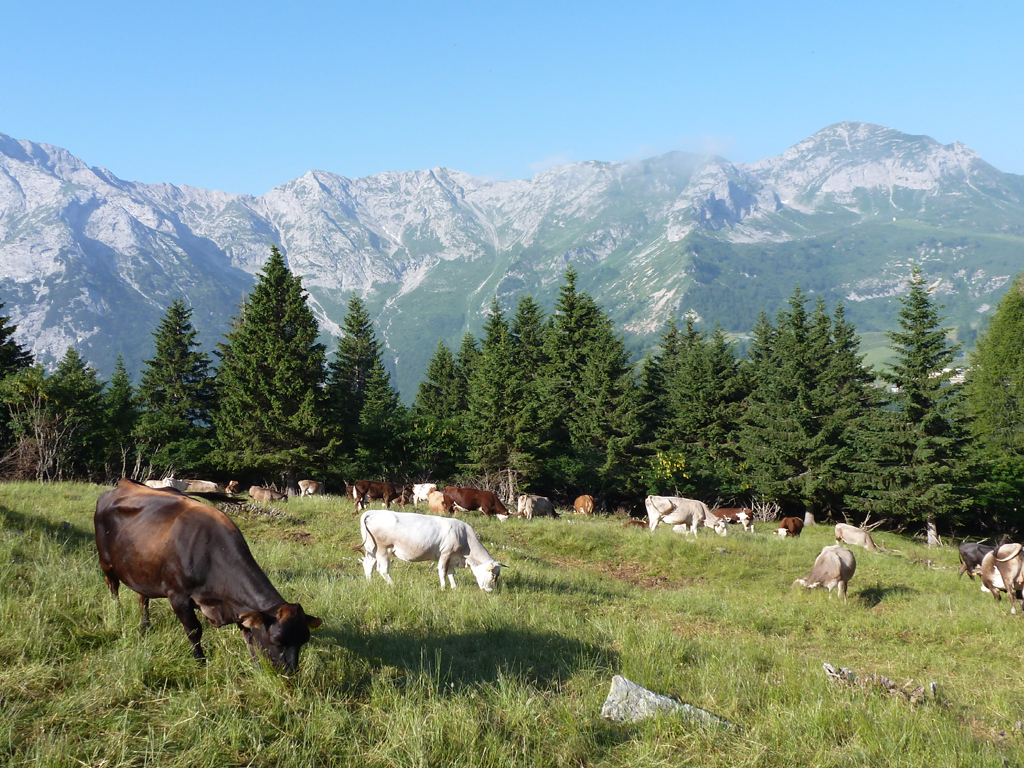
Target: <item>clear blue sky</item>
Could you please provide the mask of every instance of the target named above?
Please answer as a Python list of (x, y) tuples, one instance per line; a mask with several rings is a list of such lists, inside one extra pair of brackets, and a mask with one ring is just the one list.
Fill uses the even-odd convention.
[(714, 152), (738, 163), (775, 155), (827, 125), (848, 119), (877, 123), (944, 142), (963, 141), (1002, 171), (1024, 174), (1024, 4), (1000, 2), (669, 2), (644, 3), (600, 2), (306, 2), (55, 3), (38, 0), (5, 7), (0, 55), (0, 133), (64, 147), (90, 165), (106, 167), (121, 178), (260, 194), (314, 168), (353, 177), (442, 166), (496, 179), (527, 178), (545, 167), (578, 160), (627, 160), (677, 149)]

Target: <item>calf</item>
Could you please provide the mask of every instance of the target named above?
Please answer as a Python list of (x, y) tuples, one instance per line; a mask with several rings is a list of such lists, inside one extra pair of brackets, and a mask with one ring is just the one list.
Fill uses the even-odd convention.
[(981, 566), (984, 556), (995, 549), (994, 545), (983, 544), (979, 542), (964, 542), (959, 545), (958, 550), (960, 565), (958, 571), (958, 578), (966, 573), (973, 582), (975, 573), (980, 571)]
[(307, 479), (297, 481), (300, 492), (300, 496), (305, 496), (324, 495), (324, 486), (323, 482)]
[(798, 517), (784, 517), (780, 522), (776, 533), (781, 537), (799, 537), (804, 526), (803, 520)]
[(847, 600), (847, 586), (856, 569), (856, 564), (854, 556), (850, 550), (838, 545), (825, 546), (816, 558), (810, 574), (793, 582), (793, 587), (799, 586), (809, 589), (823, 586), (831, 593), (832, 588), (837, 588), (838, 595), (845, 601)]
[(443, 493), (443, 509), (445, 513), (452, 514), (456, 509), (464, 511), (473, 511), (478, 510), (486, 516), (496, 515), (500, 520), (505, 520), (510, 514), (508, 510), (498, 497), (492, 492), (484, 490), (446, 486)]
[(1010, 595), (1011, 605), (1011, 616), (1017, 613), (1016, 603), (1024, 585), (1024, 547), (1017, 543), (1009, 543), (1000, 546), (984, 555), (980, 571), (982, 584), (981, 591), (992, 593), (997, 601), (1001, 599), (1001, 593), (1006, 592)]
[(647, 496), (645, 503), (650, 531), (654, 531), (660, 521), (673, 525), (673, 531), (687, 533), (687, 524), (691, 525), (689, 531), (696, 537), (698, 527), (702, 526), (711, 528), (722, 537), (727, 533), (725, 522), (715, 517), (703, 502), (679, 497)]
[(540, 496), (524, 494), (519, 497), (517, 503), (517, 514), (529, 520), (536, 516), (543, 516), (558, 517), (553, 504), (548, 498)]
[(711, 511), (713, 515), (727, 523), (732, 524), (741, 524), (743, 530), (752, 532), (754, 530), (753, 525), (753, 511), (748, 508), (720, 508)]
[(392, 483), (360, 480), (350, 486), (350, 492), (358, 510), (365, 509), (367, 500), (378, 500), (383, 502), (386, 508), (390, 508), (391, 501), (397, 501), (404, 506), (406, 499), (403, 488)]
[(577, 497), (573, 506), (574, 513), (588, 515), (592, 515), (594, 511), (594, 498), (590, 495), (582, 495)]
[(430, 483), (419, 483), (412, 486), (412, 503), (416, 504), (424, 502), (428, 502), (430, 493), (437, 490), (436, 484)]
[(486, 549), (473, 529), (464, 521), (452, 518), (382, 510), (369, 510), (360, 515), (360, 529), (365, 555), (363, 559), (364, 574), (369, 581), (375, 568), (389, 584), (394, 584), (389, 574), (390, 555), (408, 562), (438, 561), (438, 573), (442, 590), (446, 585), (446, 576), (452, 589), (456, 587), (454, 572), (455, 567), (467, 566), (472, 570), (480, 588), (486, 592), (493, 591), (503, 565), (495, 560)]
[(300, 603), (286, 603), (253, 558), (241, 532), (224, 513), (172, 489), (156, 490), (123, 478), (115, 488), (98, 497), (94, 521), (99, 564), (112, 595), (116, 600), (121, 582), (138, 593), (143, 627), (149, 625), (149, 600), (166, 597), (185, 630), (197, 661), (206, 659), (201, 646), (202, 627), (195, 614), (197, 607), (215, 628), (232, 623), (239, 625), (253, 660), (259, 650), (275, 665), (291, 671), (297, 669), (300, 647), (310, 639), (310, 630), (321, 625), (321, 619), (305, 614)]
[(878, 550), (869, 533), (863, 529), (843, 523), (838, 523), (835, 527), (835, 539), (837, 543), (844, 543), (862, 546), (866, 549), (873, 552), (877, 552)]
[(287, 496), (271, 489), (258, 486), (251, 486), (248, 491), (249, 498), (253, 501), (268, 503), (274, 501), (278, 501), (287, 502)]

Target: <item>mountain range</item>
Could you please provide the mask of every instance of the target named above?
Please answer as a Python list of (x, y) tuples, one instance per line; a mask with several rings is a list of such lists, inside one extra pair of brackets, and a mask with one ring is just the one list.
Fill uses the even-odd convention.
[(1024, 267), (1024, 176), (1000, 172), (959, 141), (949, 144), (867, 123), (845, 122), (821, 130), (777, 156), (746, 165), (711, 156), (674, 152), (636, 162), (578, 162), (547, 170), (528, 180), (487, 180), (449, 169), (383, 173), (358, 179), (313, 170), (261, 196), (126, 181), (57, 147), (0, 136), (0, 301), (19, 329), (16, 339), (50, 365), (72, 345), (106, 377), (119, 352), (134, 371), (153, 354), (152, 335), (168, 303), (184, 295), (205, 348), (214, 348), (276, 242), (305, 286), (331, 352), (353, 290), (365, 299), (387, 349), (387, 362), (408, 400), (440, 338), (454, 348), (466, 330), (479, 331), (494, 296), (511, 312), (520, 293), (530, 293), (550, 311), (568, 263), (579, 271), (579, 285), (598, 300), (636, 351), (656, 342), (670, 315), (692, 314), (703, 328), (718, 323), (742, 339), (762, 309), (773, 315), (798, 282), (805, 292), (824, 295), (830, 309), (841, 299), (869, 351), (883, 347), (914, 262), (922, 265), (959, 340), (970, 343), (1015, 273)]

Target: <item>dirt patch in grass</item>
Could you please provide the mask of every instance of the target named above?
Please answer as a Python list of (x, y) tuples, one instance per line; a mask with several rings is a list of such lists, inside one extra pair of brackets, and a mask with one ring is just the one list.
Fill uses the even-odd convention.
[(288, 540), (307, 546), (317, 543), (316, 538), (309, 532), (302, 530), (298, 530), (287, 533), (284, 537)]
[(597, 563), (579, 558), (559, 557), (552, 560), (554, 564), (575, 570), (578, 569), (591, 568), (616, 580), (625, 582), (638, 587), (655, 590), (675, 589), (704, 579), (687, 579), (670, 577), (663, 574), (652, 572), (651, 568), (638, 561), (630, 561), (605, 562)]

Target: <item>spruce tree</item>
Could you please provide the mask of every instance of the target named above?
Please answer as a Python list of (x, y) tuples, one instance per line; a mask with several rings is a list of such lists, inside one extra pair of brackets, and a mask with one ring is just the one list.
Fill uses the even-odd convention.
[(141, 414), (137, 426), (136, 437), (149, 450), (151, 463), (158, 475), (173, 471), (179, 474), (208, 468), (208, 454), (213, 448), (211, 411), (214, 404), (214, 387), (209, 357), (199, 349), (198, 332), (191, 323), (192, 311), (181, 297), (169, 305), (159, 326), (153, 334), (155, 342), (155, 357), (144, 361), (138, 395)]
[(455, 473), (459, 465), (467, 460), (464, 436), (459, 426), (464, 411), (465, 393), (460, 387), (458, 370), (454, 357), (443, 341), (439, 341), (438, 346), (419, 385), (411, 416), (412, 427), (410, 437), (411, 451), (413, 455), (411, 471), (414, 476), (423, 480), (445, 478)]
[(46, 380), (47, 405), (46, 410), (53, 429), (52, 462), (46, 478), (56, 480), (69, 480), (75, 478), (98, 479), (104, 434), (103, 392), (104, 386), (94, 368), (87, 363), (73, 347), (69, 347), (53, 374)]
[(277, 246), (271, 246), (271, 254), (251, 293), (247, 296), (217, 352), (221, 361), (216, 377), (220, 399), (215, 421), (219, 443), (218, 457), (229, 470), (281, 473), (291, 493), (297, 492), (295, 472), (319, 470), (330, 447), (326, 439), (322, 390), (326, 376), (325, 346), (317, 342), (318, 326), (298, 277), (290, 273)]
[(361, 406), (357, 428), (356, 466), (360, 476), (385, 480), (405, 476), (408, 460), (408, 429), (406, 409), (401, 402), (379, 355), (373, 362), (366, 374), (361, 393)]
[(413, 407), (414, 413), (418, 415), (430, 415), (440, 420), (453, 420), (461, 414), (464, 406), (464, 393), (460, 391), (456, 362), (449, 348), (440, 339), (435, 354), (428, 363), (423, 379), (420, 381)]
[(105, 432), (104, 439), (104, 469), (107, 480), (112, 480), (132, 474), (132, 467), (137, 455), (137, 441), (135, 430), (140, 416), (130, 378), (121, 355), (119, 353), (114, 372), (105, 392), (103, 404)]
[[(20, 345), (14, 341), (13, 336), (17, 330), (17, 325), (11, 324), (9, 316), (0, 316), (0, 380), (10, 374), (26, 368), (32, 365), (32, 355)], [(0, 302), (0, 310), (4, 308), (4, 303)]]
[(335, 357), (328, 365), (327, 393), (330, 416), (333, 427), (341, 432), (341, 453), (353, 455), (358, 446), (357, 433), (371, 371), (379, 361), (384, 346), (377, 339), (369, 313), (363, 301), (357, 294), (353, 293), (349, 299), (348, 310), (343, 322)]

